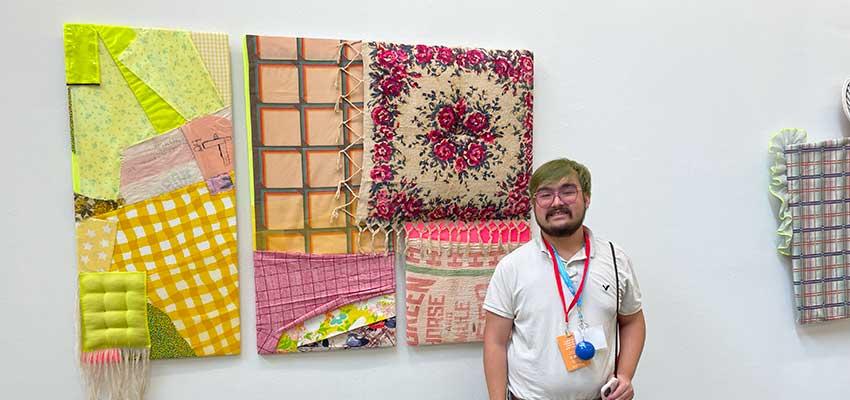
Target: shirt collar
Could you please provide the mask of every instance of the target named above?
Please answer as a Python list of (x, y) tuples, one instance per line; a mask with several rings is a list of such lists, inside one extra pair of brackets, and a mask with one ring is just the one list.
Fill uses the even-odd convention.
[[(594, 235), (591, 229), (584, 225), (584, 228), (588, 235), (589, 241), (591, 243), (590, 256), (592, 260), (595, 256), (597, 246), (594, 240)], [(548, 250), (545, 245), (541, 233), (537, 232), (534, 236), (533, 239), (540, 251), (546, 253), (548, 258)], [(577, 252), (575, 260), (582, 260), (585, 258), (584, 253), (584, 243), (578, 252)], [(570, 261), (569, 259), (564, 261)]]

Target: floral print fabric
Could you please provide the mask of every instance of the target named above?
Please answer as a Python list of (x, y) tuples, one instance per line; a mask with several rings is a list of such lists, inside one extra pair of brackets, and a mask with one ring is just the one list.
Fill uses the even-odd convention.
[(527, 190), (532, 161), (533, 105), (533, 56), (529, 51), (450, 48), (441, 46), (409, 45), (372, 42), (364, 45), (364, 75), (367, 80), (363, 178), (357, 214), (358, 220), (383, 226), (414, 220), (425, 221), (441, 219), (468, 221), (519, 218), (527, 218), (530, 207)]

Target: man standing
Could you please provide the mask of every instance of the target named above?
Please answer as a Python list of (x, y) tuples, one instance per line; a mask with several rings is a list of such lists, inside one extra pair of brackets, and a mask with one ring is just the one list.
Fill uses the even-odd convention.
[[(606, 398), (617, 400), (631, 400), (634, 396), (632, 381), (644, 344), (645, 324), (641, 303), (641, 292), (630, 261), (621, 248), (593, 234), (583, 223), (591, 196), (590, 172), (584, 165), (568, 159), (558, 159), (546, 163), (535, 171), (530, 182), (535, 218), (542, 234), (503, 258), (498, 265), (490, 282), (484, 304), (486, 319), (484, 338), (484, 366), (490, 400), (516, 399), (529, 400), (589, 400), (601, 398), (600, 391), (616, 373), (617, 385)], [(619, 358), (615, 354), (617, 333), (619, 333)]]

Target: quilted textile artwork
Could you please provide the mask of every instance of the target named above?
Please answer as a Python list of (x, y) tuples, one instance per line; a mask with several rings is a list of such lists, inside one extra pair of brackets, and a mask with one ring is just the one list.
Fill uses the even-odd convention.
[(532, 163), (533, 101), (533, 56), (529, 51), (471, 49), (371, 42), (364, 45), (365, 102), (363, 174), (356, 217), (370, 225), (393, 226), (405, 221), (426, 221), (446, 219), (456, 221), (523, 219), (529, 216), (530, 204), (527, 192)]
[(239, 303), (230, 83), (230, 58), (226, 34), (87, 24), (66, 24), (63, 29), (71, 147), (71, 165), (77, 234), (81, 322), (81, 366), (89, 398), (142, 398), (150, 359), (236, 354), (240, 352)]
[[(395, 288), (386, 281), (393, 269), (390, 236), (380, 229), (371, 229), (356, 222), (354, 216), (361, 177), (363, 108), (363, 76), (360, 41), (247, 35), (244, 44), (244, 58), (249, 140), (251, 145), (250, 164), (257, 298), (258, 351), (263, 354), (395, 346)], [(357, 267), (353, 273), (364, 289), (343, 290), (332, 273), (334, 265)], [(378, 275), (363, 275), (363, 265), (380, 266)], [(334, 299), (318, 287), (335, 291)]]

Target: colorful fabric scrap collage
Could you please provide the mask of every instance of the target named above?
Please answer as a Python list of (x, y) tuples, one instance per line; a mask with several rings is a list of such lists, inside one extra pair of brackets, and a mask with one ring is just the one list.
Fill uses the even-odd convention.
[[(531, 52), (341, 40), (247, 35), (243, 43), (246, 114), (258, 353), (267, 354), (389, 347), (396, 346), (396, 265), (404, 269), (406, 342), (413, 346), (482, 341), (484, 317), (481, 307), (489, 278), (503, 255), (530, 240), (528, 187), (532, 163), (534, 62)], [(81, 366), (92, 398), (119, 397), (116, 390), (142, 397), (150, 359), (232, 355), (241, 352), (230, 55), (227, 35), (69, 23), (65, 27), (65, 55), (70, 117), (73, 181), (77, 227), (80, 313)]]
[(227, 35), (223, 34), (68, 23), (64, 28), (66, 73), (69, 104), (79, 280), (80, 362), (90, 398), (142, 398), (149, 360), (240, 354), (240, 314), (237, 257), (236, 215), (231, 108), (230, 56)]

